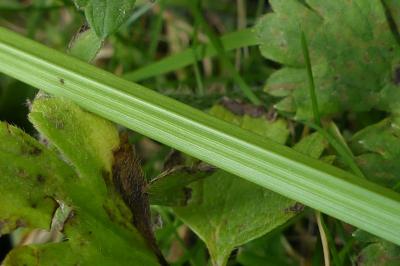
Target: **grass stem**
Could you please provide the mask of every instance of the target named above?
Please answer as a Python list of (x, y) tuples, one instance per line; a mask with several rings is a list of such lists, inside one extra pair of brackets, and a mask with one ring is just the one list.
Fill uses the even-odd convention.
[(217, 52), (219, 57), (230, 74), (243, 93), (248, 99), (252, 103), (255, 105), (261, 105), (261, 101), (254, 93), (237, 71), (235, 67), (228, 57), (224, 47), (220, 40), (213, 31), (213, 30), (205, 20), (203, 15), (201, 11), (201, 2), (198, 0), (188, 3), (196, 20), (198, 20), (203, 29)]
[(87, 110), (171, 147), (280, 194), (395, 243), (400, 244), (400, 195), (389, 189), (380, 186), (330, 165), (301, 154), (286, 146), (281, 145), (211, 116), (201, 111), (162, 95), (138, 84), (132, 83), (103, 70), (57, 51), (6, 29), (0, 27), (0, 72), (59, 97), (66, 97)]

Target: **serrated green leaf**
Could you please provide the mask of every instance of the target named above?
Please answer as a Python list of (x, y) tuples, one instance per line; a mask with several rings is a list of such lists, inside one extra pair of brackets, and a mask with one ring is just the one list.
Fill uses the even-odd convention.
[(111, 171), (113, 159), (113, 152), (119, 145), (119, 136), (115, 125), (101, 118), (83, 110), (75, 104), (68, 100), (60, 98), (44, 95), (40, 95), (34, 100), (29, 118), (34, 125), (36, 129), (48, 139), (52, 145), (56, 146), (66, 160), (72, 163), (76, 169), (83, 182), (87, 183), (88, 189), (94, 189), (98, 195), (105, 195), (107, 189), (101, 177), (109, 178)]
[(214, 265), (225, 265), (230, 254), (233, 249), (238, 246), (248, 242), (267, 233), (285, 222), (297, 213), (288, 210), (295, 202), (249, 182), (243, 180), (223, 171), (219, 171), (203, 180), (197, 182), (190, 186), (192, 189), (192, 197), (187, 207), (178, 207), (173, 209), (176, 213), (207, 245)]
[(298, 119), (312, 119), (312, 106), (308, 91), (307, 77), (301, 48), (300, 37), (301, 29), (307, 35), (321, 115), (327, 116), (345, 111), (367, 111), (373, 108), (379, 108), (393, 112), (399, 112), (399, 101), (400, 97), (398, 72), (400, 56), (399, 46), (390, 28), (381, 1), (377, 0), (365, 1), (361, 0), (351, 1), (340, 0), (336, 1), (309, 0), (305, 1), (295, 0), (282, 1), (272, 0), (271, 5), (274, 12), (266, 15), (259, 22), (256, 28), (259, 40), (262, 44), (260, 48), (263, 55), (267, 58), (285, 65), (282, 69), (271, 75), (266, 86), (266, 91), (274, 95), (282, 97), (290, 97), (291, 101), (276, 105), (281, 110), (287, 112), (295, 112)]
[[(85, 111), (67, 99), (53, 97), (40, 93), (36, 98), (32, 106), (29, 118), (36, 128), (51, 146), (56, 148), (62, 158), (68, 163), (76, 180), (63, 179), (54, 185), (58, 190), (66, 193), (64, 197), (54, 198), (61, 207), (65, 205), (70, 209), (70, 214), (67, 220), (60, 227), (65, 236), (67, 241), (55, 244), (33, 245), (15, 249), (6, 258), (5, 265), (31, 265), (35, 263), (42, 265), (54, 265), (55, 260), (61, 265), (157, 265), (157, 260), (146, 242), (132, 224), (133, 218), (131, 212), (115, 189), (112, 182), (112, 167), (114, 159), (113, 153), (119, 146), (119, 136), (116, 126), (108, 121)], [(81, 60), (92, 60), (100, 49), (102, 42), (95, 36), (91, 30), (78, 32), (72, 42), (69, 52)], [(62, 77), (57, 81), (63, 86), (66, 82)]]
[(400, 183), (400, 122), (394, 118), (388, 118), (374, 125), (368, 127), (355, 134), (352, 140), (352, 147), (355, 151), (357, 155), (356, 160), (358, 164), (369, 179), (382, 185), (392, 188)]
[[(88, 188), (83, 177), (79, 177), (72, 167), (60, 160), (55, 151), (48, 149), (18, 129), (3, 123), (0, 127), (0, 154), (1, 162), (0, 167), (1, 177), (1, 202), (0, 207), (1, 233), (6, 233), (18, 227), (39, 228), (49, 229), (52, 216), (56, 207), (69, 206), (71, 210), (69, 217), (62, 228), (66, 238), (61, 247), (56, 244), (46, 244), (20, 248), (11, 252), (5, 261), (3, 265), (54, 265), (54, 258), (58, 256), (61, 266), (71, 261), (75, 264), (86, 265), (123, 265), (129, 263), (140, 265), (157, 265), (157, 260), (134, 227), (130, 223), (131, 215), (121, 200), (117, 200), (116, 195), (110, 192), (106, 195), (97, 194), (96, 189), (102, 191), (101, 187)], [(103, 180), (100, 174), (96, 179)]]
[[(73, 214), (61, 228), (69, 241), (62, 243), (26, 246), (13, 250), (7, 257), (4, 265), (13, 265), (30, 264), (34, 261), (38, 261), (42, 265), (52, 265), (57, 257), (60, 265), (71, 265), (75, 264), (88, 265), (111, 265), (115, 263), (124, 264), (131, 260), (138, 260), (138, 264), (145, 263), (155, 264), (155, 259), (142, 238), (131, 224), (132, 214), (115, 190), (111, 187), (107, 187), (106, 182), (110, 186), (113, 157), (113, 152), (119, 145), (119, 135), (115, 125), (105, 120), (83, 110), (75, 104), (68, 100), (54, 97), (39, 93), (31, 107), (29, 118), (36, 128), (51, 146), (55, 146), (63, 159), (74, 167), (73, 175), (79, 178), (71, 188), (63, 184), (69, 180), (65, 179), (56, 184), (58, 189), (68, 192), (66, 198), (73, 201), (69, 204)], [(70, 52), (79, 59), (92, 60), (102, 45), (91, 30), (79, 33), (71, 44)], [(135, 252), (127, 250), (130, 242), (135, 242)], [(93, 50), (91, 40), (99, 45)], [(81, 53), (88, 50), (93, 51), (89, 54)], [(65, 84), (65, 80), (59, 79), (60, 84)], [(56, 202), (61, 202), (59, 197)], [(119, 246), (118, 250), (112, 249)]]
[(84, 10), (87, 21), (88, 20), (89, 24), (94, 30), (100, 39), (104, 39), (118, 30), (118, 29), (126, 19), (128, 19), (132, 12), (135, 4), (135, 0), (74, 0), (77, 7)]
[[(68, 254), (59, 261), (63, 265), (72, 262), (84, 265), (113, 265), (114, 263), (125, 264), (132, 260), (138, 261), (138, 265), (142, 263), (155, 264), (154, 256), (140, 235), (131, 223), (133, 219), (130, 211), (112, 186), (111, 176), (113, 160), (113, 151), (119, 147), (119, 136), (116, 126), (108, 121), (85, 111), (70, 101), (65, 99), (39, 94), (32, 105), (29, 118), (35, 127), (50, 144), (56, 147), (64, 159), (73, 166), (79, 178), (80, 189), (75, 188), (70, 191), (69, 196), (75, 198), (74, 205), (78, 207), (73, 209), (74, 217), (68, 219), (68, 223), (64, 226), (63, 231), (68, 238), (68, 243), (61, 246), (49, 244), (42, 246), (30, 246), (15, 250), (7, 257), (7, 261), (11, 264), (15, 263), (20, 264), (32, 260), (39, 261), (44, 265), (53, 263), (51, 258)], [(71, 52), (77, 51), (76, 57), (83, 59), (79, 50), (92, 45), (87, 39), (78, 37), (73, 41)], [(133, 253), (126, 249), (130, 242), (135, 242), (138, 250)], [(91, 60), (99, 50), (97, 48), (92, 55), (86, 59)], [(111, 255), (99, 256), (99, 250)], [(59, 79), (60, 84), (65, 84), (65, 80)], [(118, 250), (113, 250), (113, 246), (119, 246)], [(77, 209), (80, 211), (77, 215)]]
[[(294, 207), (297, 203), (275, 193), (242, 180), (223, 171), (219, 170), (205, 179), (192, 184), (192, 196), (187, 207), (173, 208), (178, 216), (186, 223), (204, 240), (210, 252), (214, 265), (224, 265), (233, 249), (254, 239), (268, 233), (298, 213)], [(220, 105), (214, 106), (209, 112), (215, 116), (281, 143), (285, 143), (289, 133), (286, 122), (280, 119), (272, 122), (266, 119), (263, 113), (259, 113), (257, 118), (245, 113), (250, 109), (234, 103), (225, 104), (238, 113), (243, 113), (243, 116), (236, 115)], [(324, 138), (317, 132), (303, 139), (295, 146), (296, 150), (316, 158), (320, 157), (327, 144)]]
[(19, 129), (5, 123), (0, 123), (0, 171), (1, 175), (0, 198), (0, 235), (9, 233), (19, 227), (49, 229), (52, 214), (57, 207), (56, 199), (61, 198), (65, 198), (57, 187), (57, 183), (67, 180), (73, 183), (76, 178), (75, 174), (68, 166), (61, 162), (53, 152), (49, 151), (42, 145)]
[(368, 153), (357, 156), (356, 160), (358, 164), (361, 168), (365, 172), (368, 179), (381, 185), (390, 188), (399, 188), (400, 180), (400, 175), (399, 177), (400, 169), (400, 165), (398, 160), (388, 160), (377, 154), (371, 153)]
[[(173, 209), (177, 214), (207, 245), (214, 265), (225, 265), (230, 254), (234, 248), (250, 241), (267, 233), (285, 222), (297, 213), (289, 210), (296, 202), (268, 190), (239, 178), (222, 170), (218, 170), (207, 178), (194, 183), (190, 187), (192, 191), (192, 196), (186, 207), (178, 207)], [(286, 122), (279, 119), (273, 122), (267, 120), (262, 113), (257, 119), (247, 114), (235, 115), (220, 105), (216, 105), (209, 111), (213, 115), (240, 126), (281, 143), (285, 142), (289, 134)], [(243, 106), (236, 104), (236, 111)]]
[(400, 263), (400, 247), (386, 241), (382, 240), (381, 241), (371, 244), (367, 247), (358, 255), (357, 259), (358, 265), (363, 266), (398, 266)]
[(363, 244), (364, 246), (360, 253), (356, 256), (357, 265), (364, 266), (396, 266), (400, 264), (400, 246), (399, 246), (376, 237), (364, 231), (358, 230), (355, 234), (355, 238)]

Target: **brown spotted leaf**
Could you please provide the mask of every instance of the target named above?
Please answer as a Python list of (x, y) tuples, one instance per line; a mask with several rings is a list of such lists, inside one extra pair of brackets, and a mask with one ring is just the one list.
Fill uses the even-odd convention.
[(21, 130), (5, 123), (0, 123), (0, 178), (1, 182), (0, 191), (0, 235), (9, 233), (19, 227), (24, 227), (50, 229), (50, 224), (53, 213), (58, 206), (56, 201), (62, 198), (66, 199), (65, 195), (57, 184), (67, 181), (74, 182), (78, 179), (75, 172), (52, 152)]
[(356, 161), (367, 177), (369, 179), (386, 187), (400, 189), (400, 120), (392, 117), (393, 118), (388, 118), (376, 124), (369, 126), (355, 134), (351, 141), (352, 147), (356, 154)]
[[(309, 93), (308, 82), (300, 36), (301, 29), (307, 36), (316, 87), (316, 92), (321, 114), (327, 116), (348, 111), (361, 112), (376, 108), (395, 113), (400, 113), (400, 50), (396, 32), (387, 17), (387, 13), (381, 0), (355, 0), (351, 1), (343, 0), (328, 1), (322, 0), (270, 0), (273, 12), (264, 16), (259, 22), (256, 28), (262, 54), (267, 58), (283, 65), (281, 69), (271, 75), (266, 84), (266, 91), (270, 94), (283, 99), (275, 105), (279, 110), (295, 114), (297, 119), (310, 120), (313, 116), (311, 100)], [(386, 0), (387, 6), (394, 15), (398, 14), (399, 4), (395, 1)]]
[[(0, 234), (8, 233), (17, 227), (50, 229), (52, 218), (57, 207), (67, 209), (69, 214), (62, 228), (55, 228), (62, 231), (64, 235), (64, 241), (60, 243), (39, 244), (31, 246), (18, 247), (11, 252), (4, 261), (4, 265), (52, 265), (55, 257), (61, 265), (116, 265), (157, 265), (157, 260), (137, 231), (130, 222), (132, 216), (127, 208), (117, 196), (111, 192), (103, 196), (95, 193), (96, 189), (100, 191), (105, 188), (99, 187), (88, 188), (83, 176), (79, 175), (74, 167), (62, 160), (54, 149), (49, 149), (17, 128), (1, 123), (0, 128), (0, 182)], [(97, 179), (104, 180), (100, 174)], [(126, 209), (126, 213), (121, 212)]]
[(359, 252), (355, 258), (357, 265), (362, 266), (395, 266), (400, 265), (400, 247), (392, 243), (379, 238), (372, 235), (364, 231), (358, 230), (354, 233), (355, 239), (358, 240), (362, 247), (361, 251)]

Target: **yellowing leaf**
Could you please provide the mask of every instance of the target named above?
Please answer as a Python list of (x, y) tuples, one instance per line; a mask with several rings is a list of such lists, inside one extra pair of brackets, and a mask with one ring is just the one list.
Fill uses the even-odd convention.
[(71, 163), (76, 167), (78, 174), (82, 177), (82, 181), (88, 183), (88, 190), (96, 186), (96, 194), (101, 194), (106, 192), (106, 188), (103, 180), (97, 177), (110, 176), (113, 159), (113, 152), (119, 145), (119, 136), (115, 125), (110, 122), (83, 110), (71, 101), (60, 98), (43, 95), (39, 95), (34, 101), (29, 118), (34, 125), (36, 129), (48, 139), (52, 145), (56, 146), (66, 160)]
[[(0, 201), (0, 234), (7, 233), (18, 227), (50, 229), (51, 219), (56, 208), (66, 208), (70, 210), (67, 218), (62, 228), (65, 238), (63, 242), (20, 247), (12, 251), (7, 257), (3, 265), (54, 265), (54, 258), (57, 258), (56, 262), (62, 265), (158, 265), (157, 260), (143, 239), (131, 223), (132, 215), (119, 198), (111, 191), (103, 195), (94, 191), (103, 189), (98, 182), (92, 182), (93, 187), (89, 188), (85, 180), (88, 176), (78, 176), (74, 168), (59, 158), (55, 150), (48, 149), (20, 130), (3, 123), (0, 127), (0, 170), (1, 174)], [(105, 183), (102, 175), (91, 176)]]
[(0, 179), (1, 183), (0, 190), (0, 235), (9, 233), (19, 227), (50, 229), (50, 222), (54, 211), (58, 205), (56, 200), (61, 199), (68, 200), (63, 193), (62, 193), (57, 184), (66, 181), (75, 182), (77, 178), (74, 172), (53, 153), (21, 130), (5, 123), (0, 123)]

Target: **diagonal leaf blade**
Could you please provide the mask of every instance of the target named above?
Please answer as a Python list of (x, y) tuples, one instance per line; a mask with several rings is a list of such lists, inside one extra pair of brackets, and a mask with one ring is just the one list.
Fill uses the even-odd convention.
[(305, 156), (287, 147), (277, 144), (176, 101), (138, 85), (119, 78), (112, 74), (46, 47), (0, 27), (0, 71), (33, 86), (42, 88), (55, 95), (67, 97), (86, 109), (147, 136), (221, 168), (229, 172), (321, 211), (400, 245), (400, 195), (341, 170)]
[[(131, 81), (138, 82), (148, 78), (168, 73), (175, 70), (180, 69), (194, 63), (195, 62), (206, 57), (211, 57), (216, 56), (217, 52), (212, 43), (204, 44), (189, 48), (181, 52), (172, 55), (158, 61), (124, 74), (124, 78)], [(226, 51), (229, 51), (244, 47), (252, 46), (260, 44), (253, 29), (245, 29), (236, 32), (225, 34), (227, 35), (222, 36), (220, 41)]]

